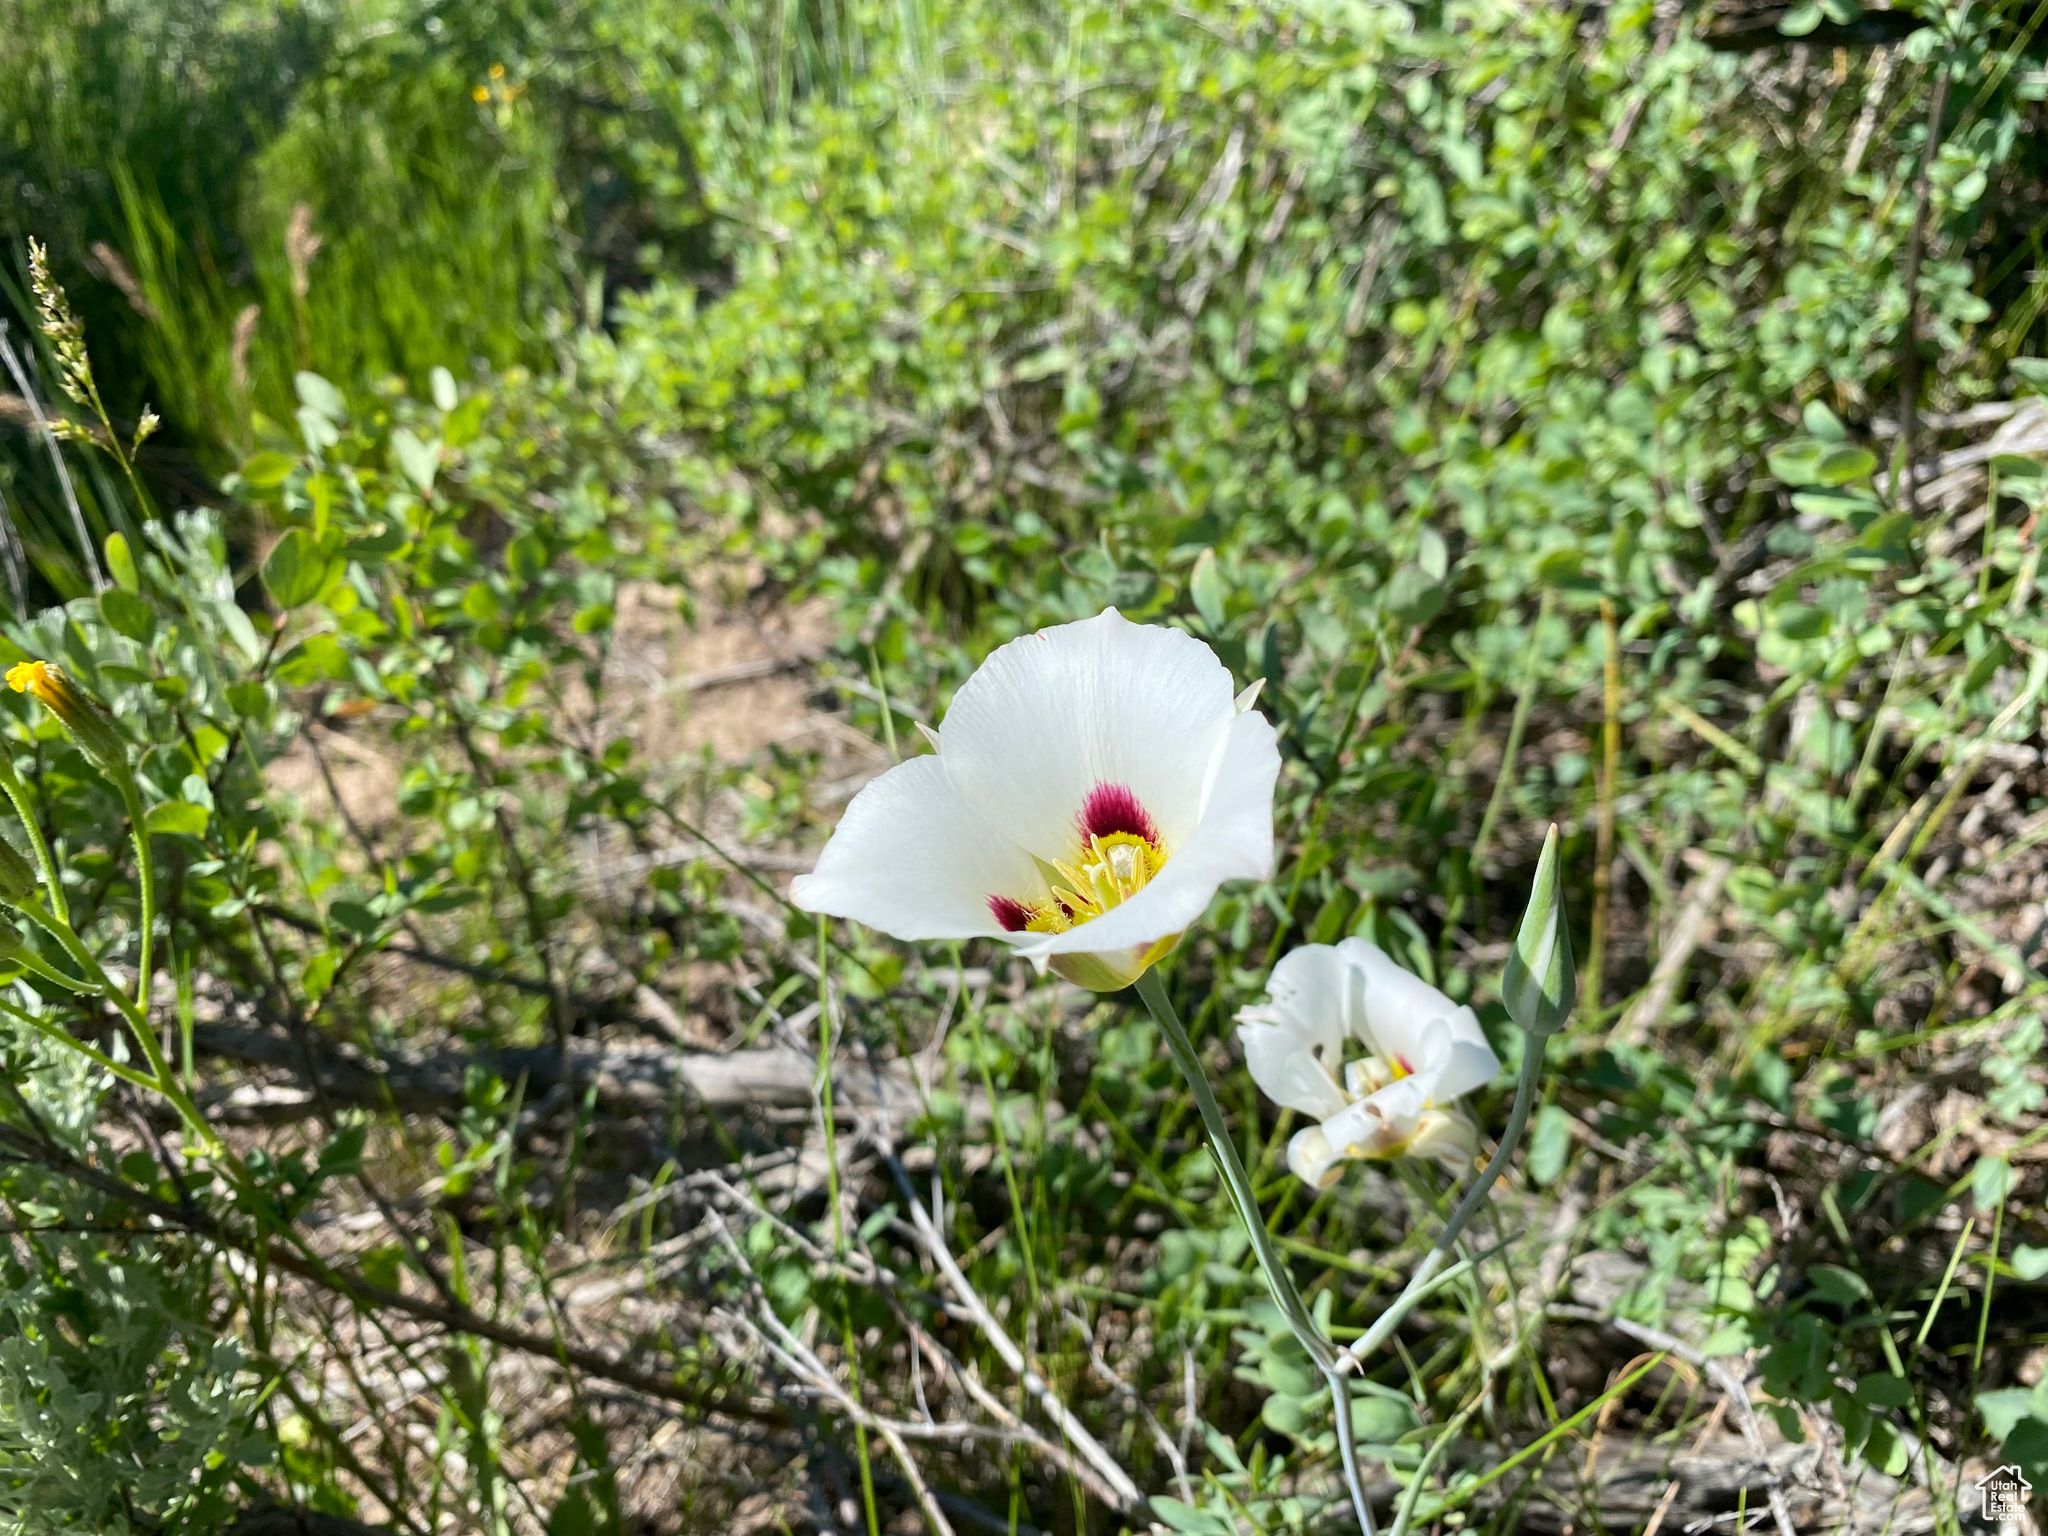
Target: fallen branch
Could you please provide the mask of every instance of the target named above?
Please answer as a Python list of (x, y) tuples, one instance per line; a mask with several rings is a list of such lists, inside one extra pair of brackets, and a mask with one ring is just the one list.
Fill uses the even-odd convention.
[(349, 1518), (296, 1507), (274, 1506), (242, 1514), (227, 1528), (222, 1536), (390, 1536), (388, 1528), (368, 1525)]
[[(943, 1380), (950, 1378), (997, 1424), (1003, 1438), (1025, 1447), (1054, 1467), (1061, 1476), (1074, 1479), (1105, 1504), (1113, 1501), (1094, 1469), (1013, 1412), (983, 1384), (972, 1364), (961, 1361), (917, 1322), (901, 1301), (914, 1294), (939, 1313), (969, 1325), (977, 1321), (972, 1311), (879, 1264), (864, 1245), (852, 1246), (835, 1259), (799, 1229), (716, 1174), (708, 1172), (688, 1179), (693, 1186), (724, 1196), (736, 1212), (774, 1224), (780, 1236), (813, 1265), (814, 1273), (833, 1276), (875, 1291), (891, 1306), (917, 1353), (931, 1364)], [(900, 1220), (892, 1224), (898, 1232), (910, 1231)]]
[[(1936, 1529), (1931, 1505), (1920, 1490), (1902, 1491), (1894, 1480), (1865, 1467), (1842, 1495), (1823, 1489), (1817, 1476), (1823, 1453), (1818, 1446), (1777, 1441), (1760, 1452), (1743, 1437), (1720, 1432), (1681, 1450), (1645, 1442), (1606, 1441), (1592, 1457), (1557, 1456), (1527, 1485), (1474, 1501), (1474, 1512), (1488, 1514), (1513, 1504), (1518, 1529), (1549, 1536), (1587, 1527), (1620, 1533), (1645, 1528), (1655, 1518), (1659, 1529), (1688, 1532), (1733, 1531), (1736, 1512), (1747, 1506), (1754, 1518), (1761, 1518), (1760, 1499), (1773, 1481), (1797, 1494), (1797, 1530), (1833, 1532), (1835, 1536), (1928, 1536)], [(1486, 1469), (1502, 1460), (1503, 1446), (1467, 1440), (1451, 1452), (1452, 1464)]]
[[(467, 1074), (479, 1067), (508, 1083), (525, 1081), (530, 1101), (561, 1087), (574, 1100), (593, 1087), (598, 1108), (615, 1115), (663, 1115), (678, 1104), (726, 1113), (810, 1107), (815, 1062), (805, 1054), (781, 1045), (724, 1053), (610, 1049), (574, 1040), (566, 1056), (555, 1046), (478, 1051), (384, 1052), (373, 1054), (325, 1040), (311, 1051), (316, 1084), (305, 1084), (307, 1054), (300, 1043), (272, 1030), (236, 1024), (205, 1024), (194, 1029), (194, 1049), (198, 1054), (290, 1075), (292, 1085), (242, 1084), (211, 1103), (229, 1123), (300, 1118), (309, 1112), (315, 1088), (334, 1102), (418, 1113), (454, 1112), (464, 1105)], [(852, 1118), (881, 1108), (910, 1120), (922, 1113), (921, 1101), (906, 1065), (893, 1061), (875, 1072), (860, 1074), (846, 1086), (842, 1110)]]
[(1771, 1512), (1781, 1536), (1798, 1536), (1784, 1492), (1785, 1481), (1772, 1461), (1747, 1393), (1746, 1384), (1724, 1358), (1710, 1357), (1673, 1335), (1626, 1319), (1571, 1305), (1552, 1305), (1550, 1315), (1573, 1320), (1593, 1322), (1612, 1329), (1652, 1349), (1664, 1351), (1704, 1371), (1722, 1392), (1761, 1469)]

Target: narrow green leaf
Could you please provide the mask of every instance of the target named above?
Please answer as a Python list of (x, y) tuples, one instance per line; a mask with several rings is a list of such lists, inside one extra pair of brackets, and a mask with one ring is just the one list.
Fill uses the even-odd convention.
[(140, 586), (139, 575), (130, 546), (124, 535), (117, 532), (108, 535), (105, 541), (104, 550), (109, 570), (119, 587), (130, 593), (138, 592)]

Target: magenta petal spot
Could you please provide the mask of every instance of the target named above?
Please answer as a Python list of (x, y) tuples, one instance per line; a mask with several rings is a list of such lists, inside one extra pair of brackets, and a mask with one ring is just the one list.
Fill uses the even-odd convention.
[(1030, 913), (1023, 904), (1011, 898), (1000, 895), (991, 895), (986, 899), (989, 909), (1002, 928), (1010, 932), (1024, 931), (1027, 927)]
[(1160, 840), (1156, 826), (1131, 789), (1119, 784), (1099, 783), (1089, 792), (1077, 821), (1084, 839), (1122, 833), (1136, 836), (1156, 845)]

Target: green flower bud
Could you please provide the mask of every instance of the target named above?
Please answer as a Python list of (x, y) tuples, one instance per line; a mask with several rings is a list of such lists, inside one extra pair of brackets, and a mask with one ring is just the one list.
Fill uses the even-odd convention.
[(33, 896), (38, 886), (38, 871), (4, 836), (0, 836), (0, 901), (12, 905), (19, 905)]
[(1577, 979), (1565, 920), (1559, 871), (1559, 831), (1553, 823), (1546, 836), (1527, 907), (1501, 982), (1501, 1000), (1512, 1018), (1525, 1033), (1540, 1038), (1555, 1034), (1567, 1020), (1577, 1000)]

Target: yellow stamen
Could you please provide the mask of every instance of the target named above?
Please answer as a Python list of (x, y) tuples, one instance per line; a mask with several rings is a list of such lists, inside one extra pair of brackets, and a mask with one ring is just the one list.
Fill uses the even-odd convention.
[(1166, 860), (1164, 850), (1137, 834), (1119, 832), (1092, 838), (1075, 863), (1056, 862), (1051, 869), (1060, 879), (1051, 885), (1051, 901), (1030, 911), (1025, 931), (1041, 933), (1061, 933), (1095, 918), (1130, 899), (1155, 876)]

